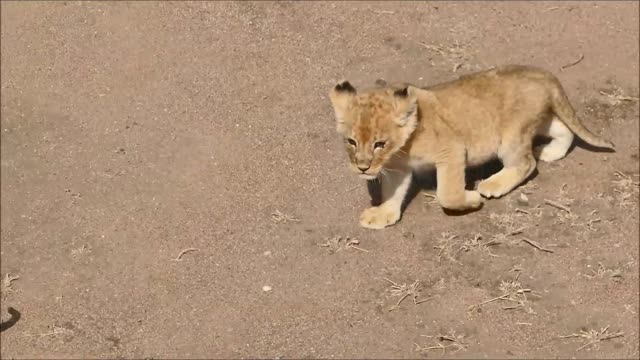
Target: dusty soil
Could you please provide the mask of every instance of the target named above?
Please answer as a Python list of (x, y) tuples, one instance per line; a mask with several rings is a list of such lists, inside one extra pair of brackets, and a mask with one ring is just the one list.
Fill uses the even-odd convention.
[[(444, 3), (297, 2), (293, 3), (46, 2), (10, 3), (1, 4), (1, 152), (1, 275), (20, 278), (2, 283), (2, 320), (9, 305), (22, 313), (20, 321), (2, 333), (2, 358), (194, 358), (198, 357), (395, 358), (437, 357), (486, 358), (631, 358), (639, 356), (638, 137), (638, 2)], [(578, 145), (563, 161), (539, 165), (537, 175), (504, 199), (488, 201), (483, 210), (463, 216), (449, 216), (421, 193), (412, 200), (400, 224), (379, 232), (358, 228), (357, 217), (370, 201), (366, 185), (349, 172), (326, 94), (332, 83), (345, 76), (358, 86), (371, 86), (378, 79), (427, 85), (507, 62), (536, 65), (556, 72), (586, 126), (616, 142), (616, 153), (596, 152)], [(334, 236), (356, 238), (358, 244), (346, 240), (319, 246)], [(398, 302), (417, 280), (417, 293)], [(544, 202), (560, 203), (568, 212)]]

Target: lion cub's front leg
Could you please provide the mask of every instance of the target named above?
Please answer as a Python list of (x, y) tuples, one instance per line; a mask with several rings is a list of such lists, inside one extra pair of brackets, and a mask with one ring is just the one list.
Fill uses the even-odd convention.
[(360, 225), (366, 228), (375, 229), (381, 229), (393, 225), (398, 222), (401, 216), (401, 211), (402, 205), (411, 183), (412, 175), (411, 169), (407, 168), (400, 170), (396, 169), (388, 170), (380, 174), (379, 180), (381, 183), (383, 203), (379, 206), (369, 208), (363, 211), (360, 217)]
[(453, 162), (445, 162), (436, 164), (437, 178), (437, 199), (440, 205), (444, 208), (452, 210), (467, 210), (479, 208), (483, 202), (482, 196), (476, 191), (469, 191), (465, 190), (465, 161), (455, 161)]

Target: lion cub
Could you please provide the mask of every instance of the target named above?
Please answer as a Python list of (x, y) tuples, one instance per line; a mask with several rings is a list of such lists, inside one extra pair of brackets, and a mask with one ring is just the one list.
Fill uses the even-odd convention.
[[(361, 178), (369, 180), (380, 178), (383, 204), (366, 209), (360, 216), (360, 225), (367, 228), (380, 229), (394, 224), (401, 218), (401, 206), (411, 182), (412, 169), (435, 165), (437, 175), (437, 200), (442, 207), (455, 210), (475, 209), (482, 205), (484, 198), (501, 197), (523, 182), (536, 167), (536, 158), (548, 162), (563, 158), (573, 142), (574, 133), (590, 145), (614, 149), (612, 143), (593, 134), (578, 120), (558, 79), (546, 71), (524, 66), (506, 66), (465, 76), (455, 81), (420, 89), (411, 85), (376, 88), (359, 93), (348, 81), (341, 81), (330, 91), (330, 98), (335, 111), (338, 132), (343, 136), (351, 167)], [(504, 165), (502, 170), (479, 183), (476, 191), (465, 191), (465, 166), (483, 163), (497, 156)], [(532, 150), (532, 142), (536, 134), (551, 137), (549, 143)]]

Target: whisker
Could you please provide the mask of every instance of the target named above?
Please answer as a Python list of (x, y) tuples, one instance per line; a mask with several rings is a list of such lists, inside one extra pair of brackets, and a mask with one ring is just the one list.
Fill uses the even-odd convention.
[(385, 171), (389, 171), (397, 173), (401, 173), (403, 172), (397, 169), (385, 168), (384, 169)]
[(381, 168), (380, 173), (384, 176), (381, 179), (381, 180), (384, 179), (390, 182), (390, 175), (387, 171), (387, 169)]

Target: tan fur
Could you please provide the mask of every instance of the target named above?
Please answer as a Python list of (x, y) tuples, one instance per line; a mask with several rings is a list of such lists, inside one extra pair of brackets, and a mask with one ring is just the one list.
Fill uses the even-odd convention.
[[(412, 169), (435, 165), (437, 173), (437, 198), (442, 207), (455, 210), (478, 209), (483, 201), (482, 197), (501, 197), (512, 190), (526, 179), (537, 166), (531, 142), (536, 134), (552, 137), (551, 142), (534, 151), (543, 161), (553, 161), (563, 157), (571, 144), (574, 133), (586, 142), (594, 146), (613, 148), (613, 144), (591, 133), (577, 118), (559, 81), (551, 74), (543, 70), (522, 66), (507, 66), (462, 77), (458, 80), (422, 89), (409, 85), (395, 85), (372, 89), (359, 93), (345, 80), (332, 89), (330, 96), (335, 111), (338, 131), (344, 138), (352, 169), (362, 177), (369, 180), (379, 178), (382, 185), (383, 204), (365, 210), (360, 217), (361, 225), (368, 228), (380, 229), (398, 222), (401, 215), (401, 206), (411, 181)], [(484, 163), (497, 156), (503, 163), (504, 169), (480, 182), (476, 191), (465, 191), (465, 166)]]

